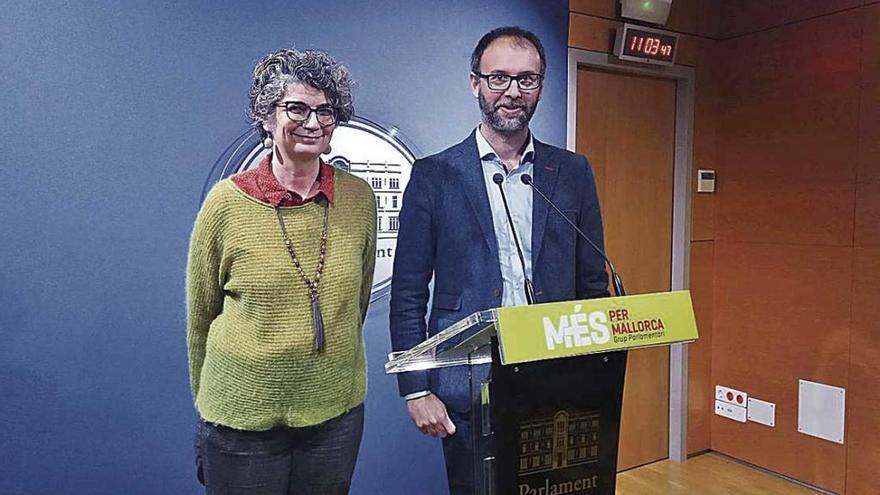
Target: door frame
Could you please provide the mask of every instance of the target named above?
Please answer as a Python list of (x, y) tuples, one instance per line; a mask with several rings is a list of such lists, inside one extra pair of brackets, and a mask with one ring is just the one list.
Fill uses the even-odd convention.
[[(668, 66), (645, 66), (618, 60), (608, 53), (572, 48), (568, 48), (567, 149), (574, 152), (577, 116), (577, 75), (579, 67), (590, 67), (630, 75), (644, 76), (674, 80), (676, 84), (673, 195), (671, 290), (683, 290), (688, 288), (690, 241), (691, 178), (693, 146), (693, 122), (695, 71), (692, 67), (678, 65)], [(687, 459), (688, 364), (688, 344), (675, 344), (670, 346), (669, 379), (669, 436), (668, 455), (671, 460), (681, 462)]]

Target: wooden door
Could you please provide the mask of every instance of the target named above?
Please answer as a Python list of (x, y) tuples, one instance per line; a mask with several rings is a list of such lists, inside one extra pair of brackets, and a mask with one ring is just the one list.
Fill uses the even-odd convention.
[[(621, 276), (628, 294), (671, 290), (671, 272), (675, 81), (628, 75), (582, 67), (578, 69), (577, 100), (576, 150), (590, 159), (596, 179), (603, 217), (606, 250)], [(623, 404), (618, 469), (623, 470), (668, 457), (669, 348), (633, 350), (629, 355)]]

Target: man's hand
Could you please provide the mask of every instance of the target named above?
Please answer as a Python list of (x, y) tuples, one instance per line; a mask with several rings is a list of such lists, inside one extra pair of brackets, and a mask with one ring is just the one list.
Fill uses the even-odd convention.
[(449, 417), (445, 406), (443, 402), (433, 394), (407, 401), (407, 407), (409, 415), (412, 420), (422, 433), (441, 438), (454, 434), (457, 429)]

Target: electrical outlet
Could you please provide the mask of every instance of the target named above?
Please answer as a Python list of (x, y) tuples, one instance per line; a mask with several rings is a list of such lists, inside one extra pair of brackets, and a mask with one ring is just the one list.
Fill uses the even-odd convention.
[(715, 390), (715, 399), (721, 401), (726, 402), (743, 408), (747, 407), (748, 395), (747, 393), (727, 387), (716, 385)]

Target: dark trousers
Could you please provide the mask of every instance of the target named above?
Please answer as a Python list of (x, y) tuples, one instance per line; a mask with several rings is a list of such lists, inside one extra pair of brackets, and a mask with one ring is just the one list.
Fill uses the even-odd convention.
[(474, 495), (474, 443), (471, 416), (471, 412), (459, 412), (448, 410), (450, 418), (456, 426), (456, 433), (443, 439), (442, 443), (450, 495)]
[(200, 441), (199, 452), (208, 495), (348, 495), (363, 430), (364, 406), (360, 405), (345, 414), (315, 426), (299, 428), (279, 428), (259, 432), (238, 430), (201, 421), (199, 435)]

